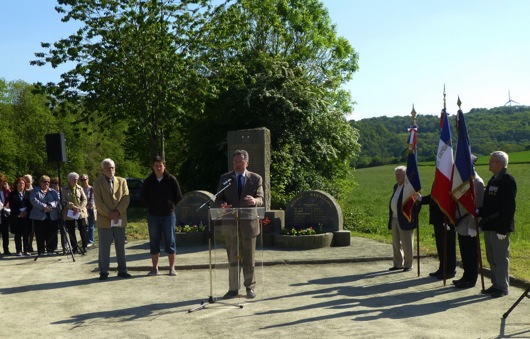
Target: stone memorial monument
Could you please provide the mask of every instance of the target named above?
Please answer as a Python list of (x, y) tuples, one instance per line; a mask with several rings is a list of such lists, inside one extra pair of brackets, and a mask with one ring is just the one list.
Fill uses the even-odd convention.
[(253, 129), (233, 131), (229, 131), (227, 136), (228, 146), (228, 171), (232, 170), (232, 153), (236, 150), (242, 149), (247, 151), (249, 154), (249, 163), (248, 170), (259, 174), (263, 180), (264, 198), (264, 203), (266, 211), (270, 210), (271, 202), (271, 198), (270, 191), (271, 187), (270, 182), (270, 164), (271, 160), (270, 145), (270, 131), (265, 128), (256, 128), (258, 129)]
[(285, 214), (283, 210), (271, 210), (271, 193), (270, 172), (271, 154), (270, 147), (271, 143), (270, 132), (267, 128), (257, 128), (255, 129), (229, 131), (227, 137), (228, 171), (232, 170), (232, 154), (235, 150), (242, 149), (246, 150), (249, 154), (249, 163), (248, 170), (258, 174), (263, 178), (264, 200), (264, 205), (266, 212), (266, 219), (269, 224), (262, 224), (263, 234), (257, 239), (263, 239), (262, 246), (273, 246), (273, 240), (272, 234), (279, 233), (284, 224)]
[(294, 197), (290, 204), (286, 207), (285, 216), (286, 227), (290, 228), (301, 229), (312, 227), (318, 232), (333, 232), (333, 237), (332, 246), (349, 246), (351, 242), (350, 236), (350, 232), (343, 230), (343, 214), (340, 206), (334, 198), (329, 194), (325, 192), (316, 190), (302, 192)]
[(199, 210), (197, 210), (199, 207), (213, 197), (214, 195), (209, 192), (200, 190), (196, 190), (184, 194), (181, 200), (176, 207), (177, 225), (198, 225), (202, 223), (204, 225), (208, 225), (208, 210), (207, 206), (206, 206)]

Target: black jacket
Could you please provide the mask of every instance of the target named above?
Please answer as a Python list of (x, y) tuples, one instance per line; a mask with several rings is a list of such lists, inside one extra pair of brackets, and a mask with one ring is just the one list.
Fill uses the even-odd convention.
[(516, 199), (517, 187), (514, 177), (506, 172), (506, 168), (496, 176), (493, 176), (489, 181), (486, 188), (482, 207), (479, 215), (482, 219), (480, 225), (483, 231), (494, 231), (500, 234), (506, 234), (515, 230), (514, 222), (514, 218), (516, 206)]
[(159, 216), (165, 216), (175, 212), (175, 207), (182, 198), (180, 186), (176, 178), (165, 170), (162, 180), (158, 181), (154, 172), (144, 180), (141, 191), (141, 198), (148, 210), (148, 214)]
[[(399, 225), (402, 230), (411, 230), (416, 228), (416, 218), (418, 217), (421, 207), (419, 204), (412, 208), (416, 208), (416, 212), (412, 214), (412, 218), (409, 222), (401, 212), (397, 212)], [(390, 198), (389, 205), (389, 212), (388, 229), (391, 230), (391, 225), (393, 213), (392, 214), (391, 204), (392, 198), (398, 187), (398, 184), (396, 183), (393, 188), (393, 193)], [(402, 205), (403, 197), (403, 190), (402, 189), (397, 203), (399, 210)]]

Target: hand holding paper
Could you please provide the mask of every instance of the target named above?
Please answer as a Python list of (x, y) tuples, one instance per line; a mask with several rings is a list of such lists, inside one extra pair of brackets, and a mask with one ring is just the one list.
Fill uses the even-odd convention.
[(67, 217), (71, 218), (72, 219), (78, 220), (80, 216), (80, 212), (76, 212), (75, 210), (71, 209), (69, 209), (67, 213)]

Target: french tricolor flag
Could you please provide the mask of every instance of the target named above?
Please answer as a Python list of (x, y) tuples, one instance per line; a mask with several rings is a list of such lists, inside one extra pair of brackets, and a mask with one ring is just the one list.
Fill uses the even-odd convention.
[(448, 115), (444, 107), (441, 113), (441, 118), (440, 122), (441, 128), (441, 135), (436, 156), (436, 168), (434, 182), (431, 194), (432, 197), (451, 223), (455, 225), (455, 219), (456, 205), (451, 195), (452, 191), (452, 185), (453, 167), (454, 167), (452, 142), (450, 128), (448, 120)]
[(471, 150), (468, 136), (466, 123), (463, 112), (459, 109), (457, 116), (457, 121), (458, 139), (455, 160), (455, 165), (452, 186), (452, 196), (454, 200), (461, 203), (468, 212), (474, 216), (476, 216), (475, 200), (473, 186), (473, 182), (475, 174)]

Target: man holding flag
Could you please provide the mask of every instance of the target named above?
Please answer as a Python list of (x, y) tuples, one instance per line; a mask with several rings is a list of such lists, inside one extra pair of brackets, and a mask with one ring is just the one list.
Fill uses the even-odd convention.
[(438, 270), (429, 274), (431, 276), (440, 279), (445, 279), (454, 277), (456, 265), (456, 236), (454, 231), (451, 227), (454, 223), (454, 218), (456, 209), (456, 205), (450, 195), (452, 189), (453, 159), (453, 153), (450, 128), (445, 107), (441, 113), (441, 121), (440, 119), (441, 132), (436, 159), (436, 166), (434, 182), (431, 191), (431, 195), (422, 197), (421, 204), (430, 204), (430, 216), (429, 221), (434, 227), (436, 245), (439, 261), (439, 266)]
[(464, 272), (462, 278), (458, 280), (453, 280), (453, 284), (458, 288), (470, 288), (475, 286), (478, 276), (479, 263), (480, 257), (479, 238), (477, 238), (477, 208), (481, 208), (484, 194), (484, 182), (475, 171), (474, 164), (477, 158), (471, 154), (471, 150), (464, 115), (460, 108), (461, 102), (459, 97), (458, 102), (459, 107), (457, 118), (457, 128), (458, 138), (452, 184), (452, 197), (457, 204), (455, 219), (456, 221), (456, 230), (458, 234), (458, 240)]
[[(409, 129), (409, 133), (407, 167), (403, 166), (399, 166), (395, 168), (396, 183), (393, 189), (393, 194), (390, 200), (389, 209), (389, 217), (388, 228), (392, 231), (393, 253), (393, 266), (389, 269), (390, 271), (401, 270), (405, 272), (410, 271), (413, 265), (413, 248), (414, 230), (417, 226), (417, 221), (418, 213), (413, 209), (416, 199), (421, 188), (421, 183), (417, 166), (416, 149), (416, 135), (417, 127), (415, 126)], [(412, 112), (414, 123), (415, 121), (415, 113), (414, 108)]]

